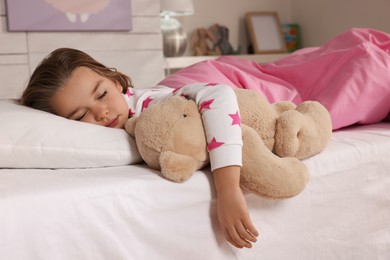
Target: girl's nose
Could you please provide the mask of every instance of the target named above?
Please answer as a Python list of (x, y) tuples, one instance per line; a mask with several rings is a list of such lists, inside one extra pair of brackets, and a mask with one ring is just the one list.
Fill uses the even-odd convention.
[(109, 111), (107, 107), (102, 105), (96, 107), (94, 112), (95, 118), (96, 121), (100, 121), (105, 119), (109, 113)]

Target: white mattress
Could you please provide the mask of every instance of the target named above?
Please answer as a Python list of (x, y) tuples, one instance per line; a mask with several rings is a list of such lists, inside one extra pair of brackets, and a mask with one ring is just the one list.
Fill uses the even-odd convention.
[(324, 152), (305, 161), (311, 173), (311, 180), (305, 190), (295, 198), (282, 201), (270, 201), (246, 193), (252, 218), (261, 234), (258, 243), (251, 249), (238, 250), (228, 245), (219, 229), (216, 213), (215, 194), (208, 170), (199, 171), (188, 181), (182, 184), (173, 183), (161, 178), (157, 172), (149, 169), (144, 165), (83, 169), (0, 169), (0, 259), (73, 259), (189, 259), (386, 259), (390, 259), (390, 124), (366, 125), (335, 132), (329, 145)]

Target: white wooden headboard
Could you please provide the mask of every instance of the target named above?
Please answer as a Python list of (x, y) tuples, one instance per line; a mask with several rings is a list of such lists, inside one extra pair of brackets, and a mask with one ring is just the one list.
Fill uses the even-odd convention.
[(159, 0), (131, 0), (132, 8), (133, 30), (129, 32), (7, 32), (7, 26), (5, 0), (0, 0), (0, 99), (18, 98), (25, 87), (31, 73), (44, 56), (53, 50), (60, 47), (68, 47), (80, 49), (88, 53), (107, 66), (114, 67), (131, 77), (136, 87), (149, 87), (153, 86), (164, 77), (164, 61), (162, 49), (162, 39), (160, 30), (159, 9)]

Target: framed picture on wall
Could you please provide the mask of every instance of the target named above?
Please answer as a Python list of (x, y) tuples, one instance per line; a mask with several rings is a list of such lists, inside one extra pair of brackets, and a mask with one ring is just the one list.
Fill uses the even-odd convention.
[(7, 15), (8, 21), (8, 30), (11, 31), (128, 31), (132, 29), (131, 10), (131, 0), (27, 0), (6, 0)]
[(265, 53), (281, 53), (287, 51), (284, 36), (282, 31), (282, 27), (280, 22), (278, 14), (275, 12), (248, 12), (245, 17), (249, 35), (250, 41), (252, 45), (254, 53), (258, 54)]

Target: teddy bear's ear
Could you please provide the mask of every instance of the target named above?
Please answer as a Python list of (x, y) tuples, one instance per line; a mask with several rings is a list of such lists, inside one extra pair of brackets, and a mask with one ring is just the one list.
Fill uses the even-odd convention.
[(132, 117), (128, 119), (125, 125), (125, 129), (127, 133), (134, 137), (135, 137), (135, 127), (138, 120), (138, 117)]

